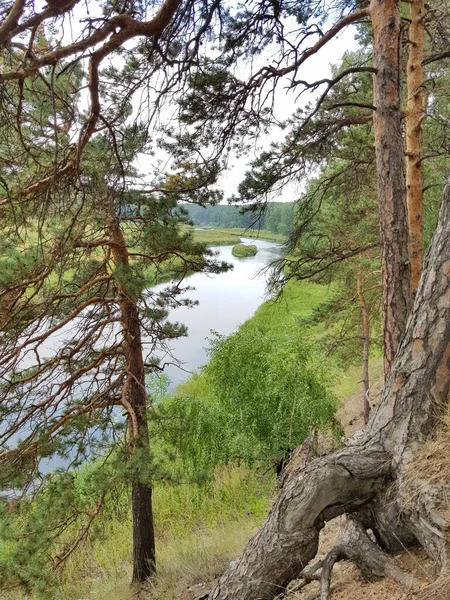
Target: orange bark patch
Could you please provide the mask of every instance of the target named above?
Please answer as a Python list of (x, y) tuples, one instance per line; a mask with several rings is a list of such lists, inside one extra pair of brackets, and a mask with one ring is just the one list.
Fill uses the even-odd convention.
[(402, 375), (398, 375), (395, 380), (395, 382), (393, 386), (392, 393), (391, 395), (393, 400), (395, 398), (395, 394), (398, 390), (404, 386), (405, 382), (406, 381), (404, 376)]
[(423, 348), (423, 340), (421, 339), (416, 339), (414, 342), (412, 352), (412, 356), (414, 360), (418, 360), (420, 358)]

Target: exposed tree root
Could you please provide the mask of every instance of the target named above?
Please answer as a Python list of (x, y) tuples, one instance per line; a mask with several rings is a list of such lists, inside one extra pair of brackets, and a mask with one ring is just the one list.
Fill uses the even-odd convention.
[(341, 557), (356, 562), (365, 575), (391, 576), (405, 586), (413, 585), (412, 578), (398, 568), (366, 534), (366, 529), (371, 528), (382, 548), (391, 551), (414, 542), (419, 543), (445, 574), (449, 566), (448, 535), (450, 520), (441, 508), (450, 496), (450, 481), (445, 477), (415, 491), (405, 474), (417, 447), (432, 436), (443, 410), (447, 407), (450, 384), (450, 221), (450, 188), (446, 187), (438, 224), (405, 334), (385, 387), (381, 403), (369, 422), (363, 436), (339, 452), (313, 460), (300, 472), (296, 470), (287, 480), (262, 528), (249, 543), (240, 559), (232, 563), (210, 595), (210, 600), (264, 600), (272, 598), (284, 590), (291, 580), (298, 578), (317, 554), (319, 534), (325, 522), (339, 515), (357, 513), (362, 517), (361, 525), (350, 519), (347, 534), (351, 542), (345, 540), (327, 556), (322, 566), (322, 600), (328, 597), (332, 566)]
[(404, 587), (411, 588), (415, 583), (414, 578), (396, 565), (370, 538), (359, 520), (353, 517), (346, 517), (345, 527), (339, 543), (327, 555), (323, 562), (320, 581), (321, 585), (320, 600), (329, 600), (332, 568), (336, 562), (343, 559), (351, 561), (356, 565), (367, 580), (388, 576)]

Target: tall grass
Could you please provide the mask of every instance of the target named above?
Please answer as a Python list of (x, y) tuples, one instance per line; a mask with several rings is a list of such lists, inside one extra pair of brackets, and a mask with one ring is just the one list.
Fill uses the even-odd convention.
[[(259, 472), (244, 465), (233, 465), (217, 469), (212, 480), (201, 485), (193, 484), (156, 484), (154, 492), (154, 512), (156, 528), (158, 574), (148, 587), (152, 600), (172, 600), (182, 590), (189, 586), (215, 577), (232, 557), (239, 553), (265, 516), (269, 507), (273, 481), (273, 474)], [(96, 526), (95, 535), (75, 554), (71, 557), (60, 575), (58, 588), (51, 597), (57, 600), (99, 599), (104, 600), (125, 600), (130, 596), (129, 583), (131, 579), (131, 558), (130, 554), (132, 534), (130, 514), (123, 518), (116, 516), (102, 519)], [(7, 599), (19, 600), (21, 596), (16, 594)]]
[(293, 322), (304, 319), (310, 316), (315, 308), (325, 301), (329, 295), (333, 292), (332, 286), (321, 285), (304, 281), (299, 282), (291, 280), (285, 286), (281, 297), (267, 301), (259, 307), (250, 321), (253, 325), (264, 331), (277, 331)]
[(282, 243), (286, 242), (286, 236), (281, 234), (275, 233), (265, 229), (226, 229), (222, 231), (237, 231), (240, 236), (248, 238), (258, 239)]
[(240, 241), (238, 230), (229, 230), (206, 228), (195, 228), (193, 233), (194, 241), (214, 246), (227, 245), (234, 245)]

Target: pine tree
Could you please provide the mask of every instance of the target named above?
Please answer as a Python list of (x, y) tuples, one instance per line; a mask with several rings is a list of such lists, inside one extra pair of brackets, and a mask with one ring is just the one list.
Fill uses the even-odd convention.
[[(138, 174), (133, 166), (136, 153), (146, 151), (146, 133), (137, 126), (117, 122), (113, 135), (97, 135), (86, 147), (80, 167), (84, 175), (77, 188), (59, 185), (52, 189), (51, 201), (45, 204), (45, 218), (23, 214), (24, 222), (18, 222), (16, 204), (4, 204), (2, 228), (2, 279), (0, 285), (2, 316), (0, 355), (2, 385), (0, 389), (2, 488), (18, 490), (25, 506), (31, 501), (27, 494), (46, 494), (52, 479), (44, 465), (61, 461), (72, 472), (86, 460), (104, 456), (103, 469), (108, 474), (120, 455), (128, 466), (115, 477), (131, 485), (134, 545), (133, 583), (140, 583), (155, 571), (155, 552), (151, 495), (152, 462), (147, 424), (152, 403), (146, 391), (146, 375), (163, 367), (158, 360), (167, 352), (166, 341), (187, 333), (184, 325), (167, 321), (169, 308), (190, 303), (183, 295), (185, 275), (195, 271), (219, 272), (227, 268), (200, 244), (194, 243), (184, 210), (177, 205), (180, 199), (203, 202), (204, 190), (178, 172), (144, 193), (132, 189)], [(99, 512), (108, 500), (108, 486), (99, 485), (92, 510)], [(35, 533), (48, 544), (50, 553), (58, 550), (58, 544), (39, 526)], [(158, 293), (149, 289), (149, 284), (170, 275), (172, 283)], [(81, 519), (70, 548), (86, 537), (86, 519)], [(62, 533), (71, 514), (68, 507), (55, 518)], [(56, 567), (69, 552), (58, 552), (53, 558)], [(59, 479), (71, 488), (71, 477)]]

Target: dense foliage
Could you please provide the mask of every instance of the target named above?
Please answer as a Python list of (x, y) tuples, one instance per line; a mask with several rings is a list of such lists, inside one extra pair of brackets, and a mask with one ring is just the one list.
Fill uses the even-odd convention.
[(290, 233), (293, 225), (294, 207), (294, 203), (290, 202), (273, 202), (268, 204), (266, 208), (263, 212), (256, 215), (247, 211), (243, 211), (240, 206), (223, 204), (203, 206), (191, 205), (185, 206), (190, 218), (195, 225), (206, 226), (211, 226), (221, 228), (265, 229), (273, 233), (285, 235)]
[(175, 394), (164, 399), (161, 405), (162, 414), (174, 427), (169, 436), (170, 443), (187, 462), (190, 472), (208, 472), (216, 465), (238, 460), (249, 462), (260, 461), (269, 465), (289, 452), (304, 440), (313, 428), (337, 432), (339, 428), (333, 419), (338, 400), (329, 392), (333, 370), (330, 363), (325, 367), (319, 345), (300, 323), (300, 318), (308, 315), (317, 303), (317, 298), (323, 299), (327, 293), (320, 286), (312, 287), (312, 301), (308, 306), (308, 287), (302, 286), (300, 291), (294, 286), (282, 301), (272, 301), (262, 307), (253, 318), (242, 326), (238, 332), (226, 338), (216, 335), (212, 338), (210, 361), (203, 371), (178, 387)]

